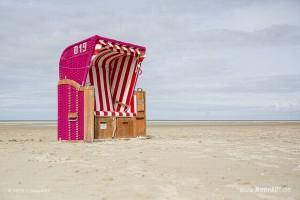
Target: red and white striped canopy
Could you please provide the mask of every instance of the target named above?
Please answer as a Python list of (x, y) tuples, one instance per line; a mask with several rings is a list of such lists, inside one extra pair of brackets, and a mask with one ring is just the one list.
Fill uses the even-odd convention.
[(86, 85), (93, 85), (95, 88), (95, 114), (102, 116), (134, 116), (136, 113), (136, 108), (133, 96), (134, 90), (140, 70), (141, 63), (145, 57), (144, 52), (137, 48), (133, 47), (115, 44), (103, 40), (99, 40), (95, 47), (90, 69), (87, 76)]

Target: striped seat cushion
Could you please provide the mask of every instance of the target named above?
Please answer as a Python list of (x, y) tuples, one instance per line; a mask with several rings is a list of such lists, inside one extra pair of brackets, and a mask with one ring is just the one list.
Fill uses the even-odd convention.
[(103, 116), (107, 117), (111, 116), (124, 117), (133, 117), (137, 115), (137, 97), (134, 93), (133, 97), (132, 102), (131, 100), (130, 106), (127, 111), (95, 111), (95, 115), (98, 116)]
[(136, 113), (126, 112), (110, 111), (95, 111), (95, 115), (98, 116), (103, 116), (108, 117), (112, 116), (121, 117), (132, 117), (136, 116)]

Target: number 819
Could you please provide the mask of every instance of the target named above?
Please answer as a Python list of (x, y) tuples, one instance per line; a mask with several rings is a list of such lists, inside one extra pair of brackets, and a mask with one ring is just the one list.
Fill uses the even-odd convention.
[(83, 42), (85, 43), (82, 43), (73, 47), (73, 52), (75, 56), (76, 54), (86, 52), (87, 48), (87, 42)]

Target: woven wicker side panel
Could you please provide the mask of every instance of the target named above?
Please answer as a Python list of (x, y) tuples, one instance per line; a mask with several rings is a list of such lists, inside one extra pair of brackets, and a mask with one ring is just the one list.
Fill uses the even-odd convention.
[(96, 41), (95, 38), (89, 38), (89, 39), (82, 41), (72, 45), (65, 49), (61, 57), (59, 67), (60, 65), (59, 72), (59, 78), (62, 79), (69, 79), (73, 80), (82, 85), (86, 78), (85, 76), (89, 68), (91, 57), (93, 54)]
[[(83, 91), (80, 91), (70, 85), (64, 84), (58, 86), (58, 140), (83, 140), (84, 128), (84, 110)], [(77, 116), (73, 118), (69, 116)]]
[(70, 79), (75, 81), (81, 85), (82, 85), (82, 83), (85, 79), (84, 75), (85, 73), (88, 69), (88, 67), (84, 68), (78, 69), (76, 69), (60, 68), (60, 79)]
[(68, 87), (70, 86), (66, 85), (58, 85), (58, 128), (57, 139), (60, 140), (68, 140)]
[(84, 91), (79, 91), (79, 95), (78, 96), (79, 100), (78, 105), (79, 121), (78, 123), (79, 127), (78, 134), (78, 140), (84, 140)]

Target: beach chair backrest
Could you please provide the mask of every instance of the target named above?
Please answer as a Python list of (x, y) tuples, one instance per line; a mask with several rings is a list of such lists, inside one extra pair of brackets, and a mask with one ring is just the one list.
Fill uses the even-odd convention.
[(95, 88), (95, 111), (106, 113), (107, 112), (127, 112), (129, 109), (137, 79), (141, 63), (145, 53), (143, 49), (122, 46), (101, 40), (99, 40), (95, 47), (95, 51), (91, 59), (91, 67), (88, 74), (86, 82), (87, 85), (93, 85)]

